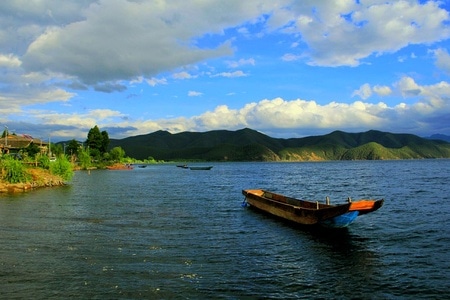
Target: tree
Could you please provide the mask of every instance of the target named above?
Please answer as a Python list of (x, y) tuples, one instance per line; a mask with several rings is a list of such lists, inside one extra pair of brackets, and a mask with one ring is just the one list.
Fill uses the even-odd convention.
[(35, 143), (31, 142), (25, 149), (25, 152), (31, 157), (35, 157), (36, 155), (36, 154), (40, 153), (40, 148)]
[(110, 156), (111, 160), (120, 162), (125, 156), (125, 151), (120, 147), (114, 147), (114, 148), (110, 150)]
[(89, 130), (86, 142), (87, 146), (90, 150), (90, 152), (91, 156), (96, 158), (99, 159), (103, 154), (107, 153), (107, 149), (109, 145), (110, 141), (108, 133), (106, 131), (100, 132), (100, 130), (97, 125), (95, 126)]
[(51, 152), (52, 156), (58, 156), (62, 154), (63, 154), (64, 151), (63, 146), (62, 144), (53, 144), (52, 142), (51, 147)]
[(107, 132), (108, 131), (102, 131), (101, 134), (102, 138), (101, 143), (101, 148), (99, 149), (102, 154), (107, 152), (108, 147), (110, 142), (109, 136)]
[(102, 146), (102, 135), (97, 125), (95, 126), (89, 130), (87, 137), (86, 143), (87, 147), (91, 150), (100, 150)]
[(75, 155), (77, 155), (80, 147), (78, 142), (74, 139), (68, 143), (68, 144), (66, 148), (66, 154)]

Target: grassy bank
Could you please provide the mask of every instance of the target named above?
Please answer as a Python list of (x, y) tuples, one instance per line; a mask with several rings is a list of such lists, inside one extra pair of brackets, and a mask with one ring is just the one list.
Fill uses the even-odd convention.
[(1, 157), (0, 162), (0, 168), (1, 172), (0, 181), (0, 193), (11, 193), (29, 191), (33, 189), (42, 187), (59, 186), (64, 185), (66, 181), (70, 181), (73, 175), (73, 167), (66, 157), (62, 156), (55, 161), (50, 162), (48, 158), (42, 159), (35, 165), (28, 164), (24, 161), (16, 160), (6, 155)]
[(15, 183), (11, 183), (3, 179), (0, 179), (0, 193), (10, 193), (25, 192), (30, 191), (37, 188), (57, 186), (61, 186), (65, 184), (64, 180), (60, 176), (52, 174), (49, 170), (45, 170), (40, 168), (28, 168), (27, 172), (30, 176), (26, 182)]

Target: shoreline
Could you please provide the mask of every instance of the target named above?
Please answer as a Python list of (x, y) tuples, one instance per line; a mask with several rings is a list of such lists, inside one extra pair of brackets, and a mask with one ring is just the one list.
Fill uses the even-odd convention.
[(31, 180), (27, 182), (19, 183), (10, 183), (4, 180), (0, 180), (0, 194), (11, 194), (31, 191), (40, 188), (60, 186), (64, 186), (66, 184), (61, 177), (52, 174), (48, 171), (40, 169), (35, 169), (30, 169)]
[(23, 192), (26, 192), (40, 188), (62, 186), (66, 185), (67, 184), (61, 181), (59, 182), (50, 182), (43, 184), (39, 184), (35, 182), (29, 183), (10, 183), (0, 182), (0, 194), (11, 194)]

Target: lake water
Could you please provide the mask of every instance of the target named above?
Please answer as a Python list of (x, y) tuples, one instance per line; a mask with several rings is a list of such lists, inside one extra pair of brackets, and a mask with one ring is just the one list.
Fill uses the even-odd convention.
[[(21, 195), (0, 195), (0, 299), (308, 299), (450, 299), (450, 160), (413, 160), (409, 161), (367, 161), (292, 163), (215, 163), (211, 171), (194, 171), (178, 168), (173, 165), (153, 165), (128, 171), (77, 171), (69, 186), (37, 190)], [(325, 201), (327, 195), (334, 204), (352, 198), (385, 198), (385, 204), (379, 211), (360, 217), (348, 229), (330, 232), (298, 228), (241, 206), (244, 198), (241, 189), (262, 188), (300, 198)]]

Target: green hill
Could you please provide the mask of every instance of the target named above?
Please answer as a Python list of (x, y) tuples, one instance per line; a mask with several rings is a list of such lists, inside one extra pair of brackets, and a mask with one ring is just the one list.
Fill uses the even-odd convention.
[(158, 160), (172, 161), (193, 160), (216, 161), (305, 161), (328, 160), (368, 160), (393, 159), (444, 158), (450, 158), (450, 144), (444, 141), (424, 139), (412, 134), (397, 134), (372, 130), (360, 133), (348, 133), (340, 131), (335, 131), (326, 135), (287, 139), (273, 138), (248, 128), (235, 131), (219, 130), (204, 132), (185, 132), (174, 134), (164, 131), (159, 131), (145, 135), (134, 136), (123, 139), (110, 139), (110, 148), (119, 146), (123, 148), (128, 156), (138, 159), (144, 159), (152, 157)]

